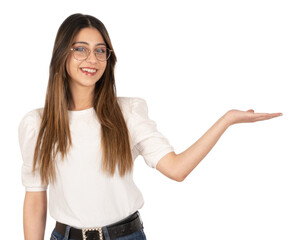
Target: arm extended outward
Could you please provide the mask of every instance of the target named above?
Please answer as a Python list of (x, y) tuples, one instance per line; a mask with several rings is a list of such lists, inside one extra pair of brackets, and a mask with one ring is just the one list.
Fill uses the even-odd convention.
[(162, 173), (168, 177), (172, 179), (180, 182), (184, 180), (190, 173), (210, 151), (214, 146), (222, 135), (227, 129), (231, 125), (239, 123), (244, 123), (260, 121), (267, 120), (275, 117), (282, 116), (282, 113), (256, 113), (252, 110), (244, 111), (234, 110), (230, 110), (219, 119), (203, 136), (182, 153), (178, 154), (171, 152), (167, 154), (159, 161), (157, 165), (157, 169)]

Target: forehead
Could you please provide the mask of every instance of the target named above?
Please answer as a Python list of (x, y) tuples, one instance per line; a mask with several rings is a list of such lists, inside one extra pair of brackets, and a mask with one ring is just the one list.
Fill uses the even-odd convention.
[(99, 43), (105, 43), (103, 38), (100, 32), (95, 28), (82, 28), (75, 37), (74, 39), (74, 43), (77, 42), (85, 42), (91, 45), (95, 45)]

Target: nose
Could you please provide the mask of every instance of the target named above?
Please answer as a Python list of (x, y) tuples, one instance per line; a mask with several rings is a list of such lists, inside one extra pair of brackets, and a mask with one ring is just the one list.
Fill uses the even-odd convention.
[(88, 57), (87, 57), (85, 61), (91, 63), (97, 63), (98, 61), (96, 57), (94, 52), (92, 51), (91, 50)]

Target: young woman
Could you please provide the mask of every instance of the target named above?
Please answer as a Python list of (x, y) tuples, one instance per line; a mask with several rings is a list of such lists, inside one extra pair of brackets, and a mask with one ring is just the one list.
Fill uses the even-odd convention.
[(279, 113), (256, 113), (252, 110), (245, 111), (231, 110), (226, 113), (196, 142), (182, 153), (176, 154), (166, 138), (157, 130), (155, 122), (149, 119), (146, 101), (140, 98), (117, 97), (116, 92), (114, 73), (116, 58), (108, 33), (102, 22), (89, 15), (75, 14), (68, 17), (59, 28), (55, 42), (50, 67), (50, 74), (44, 108), (33, 110), (26, 114), (19, 125), (19, 140), (23, 159), (22, 174), (22, 181), (26, 189), (24, 204), (24, 234), (26, 240), (43, 239), (46, 223), (47, 201), (47, 188), (49, 185), (49, 205), (50, 215), (57, 221), (50, 239), (59, 240), (100, 239), (113, 240), (146, 239), (138, 210), (143, 206), (143, 197), (133, 181), (133, 161), (138, 155), (142, 155), (149, 166), (155, 168), (168, 177), (177, 181), (183, 181), (186, 177), (210, 151), (227, 128), (232, 124), (265, 120), (283, 115)]

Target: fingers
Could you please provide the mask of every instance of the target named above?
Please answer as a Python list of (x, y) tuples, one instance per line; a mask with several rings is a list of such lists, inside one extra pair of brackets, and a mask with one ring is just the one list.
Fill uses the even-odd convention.
[(284, 114), (280, 113), (256, 113), (254, 114), (260, 117), (276, 117), (281, 116)]
[(261, 121), (270, 119), (284, 115), (281, 113), (255, 113), (253, 109), (250, 109), (246, 111), (242, 111), (233, 109), (229, 111), (224, 115), (226, 120), (228, 121), (229, 125), (231, 125), (239, 123), (244, 123)]
[(254, 113), (253, 118), (252, 116), (253, 121), (261, 121), (270, 119), (284, 115), (281, 113), (270, 113), (272, 114), (268, 113)]
[(255, 116), (260, 117), (269, 117), (267, 116), (274, 117), (283, 116), (283, 113), (255, 113), (253, 109), (249, 109), (248, 111), (247, 109), (247, 112), (254, 113)]

